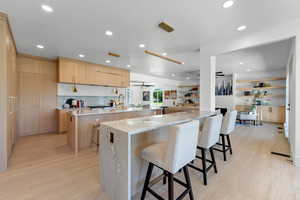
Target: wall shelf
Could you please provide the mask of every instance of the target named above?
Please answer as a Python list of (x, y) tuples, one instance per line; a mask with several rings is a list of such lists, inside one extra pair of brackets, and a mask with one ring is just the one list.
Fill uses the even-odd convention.
[(265, 87), (253, 88), (237, 88), (237, 90), (242, 91), (246, 91), (259, 90), (274, 89), (284, 89), (287, 87), (285, 86), (273, 86), (269, 87)]
[(182, 88), (198, 88), (201, 86), (197, 85), (180, 85), (177, 87)]
[(273, 81), (277, 81), (286, 80), (286, 78), (284, 77), (277, 77), (273, 78), (268, 78), (253, 80), (237, 80), (237, 83), (255, 83), (264, 82)]
[[(282, 98), (286, 96), (283, 94), (272, 94), (274, 95), (270, 94), (272, 95), (265, 95), (261, 97), (258, 98)], [(240, 96), (240, 97), (245, 98), (251, 98), (249, 97), (253, 98), (255, 96), (253, 95), (245, 96), (244, 94), (244, 96)]]

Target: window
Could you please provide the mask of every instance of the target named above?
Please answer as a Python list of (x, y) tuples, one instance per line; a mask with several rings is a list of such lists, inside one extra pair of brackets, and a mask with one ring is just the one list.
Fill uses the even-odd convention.
[(153, 102), (156, 104), (162, 104), (163, 102), (163, 91), (160, 89), (155, 89), (153, 93)]

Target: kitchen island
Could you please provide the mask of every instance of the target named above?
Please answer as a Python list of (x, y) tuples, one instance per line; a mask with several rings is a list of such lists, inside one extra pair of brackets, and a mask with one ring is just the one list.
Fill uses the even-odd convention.
[[(100, 182), (102, 185), (103, 192), (112, 200), (125, 200), (138, 199), (143, 185), (146, 173), (147, 163), (141, 159), (140, 155), (142, 150), (146, 147), (154, 143), (166, 140), (165, 128), (169, 126), (187, 122), (194, 120), (202, 120), (207, 117), (214, 115), (214, 112), (206, 112), (192, 111), (190, 112), (180, 112), (172, 114), (151, 116), (138, 118), (107, 122), (101, 123), (99, 162), (100, 160)], [(154, 173), (159, 173), (159, 170)]]
[(73, 111), (68, 112), (68, 116), (67, 118), (68, 122), (67, 135), (68, 144), (74, 151), (76, 155), (80, 149), (88, 148), (92, 145), (93, 135), (96, 131), (98, 125), (104, 122), (116, 120), (127, 119), (139, 117), (150, 116), (154, 115), (161, 114), (161, 108), (157, 107), (141, 108), (127, 108), (99, 109), (95, 109), (91, 110), (83, 109), (82, 110), (78, 109)]

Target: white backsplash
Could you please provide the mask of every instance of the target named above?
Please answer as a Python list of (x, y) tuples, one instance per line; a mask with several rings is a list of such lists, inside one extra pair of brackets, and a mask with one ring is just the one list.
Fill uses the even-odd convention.
[(61, 83), (57, 84), (57, 108), (61, 108), (64, 103), (65, 103), (67, 99), (71, 98), (79, 100), (84, 100), (88, 106), (97, 105), (109, 105), (110, 101), (118, 98), (118, 94), (116, 94), (116, 90), (118, 90), (118, 93), (121, 94), (125, 95), (125, 89), (123, 88), (106, 87), (102, 86), (80, 85), (76, 85), (77, 91), (75, 94), (72, 90), (73, 86), (73, 84), (64, 84)]
[(102, 86), (81, 85), (76, 85), (77, 91), (75, 94), (72, 90), (73, 86), (73, 84), (63, 84), (59, 83), (58, 85), (57, 83), (57, 96), (86, 96), (84, 97), (91, 96), (96, 97), (105, 96), (110, 97), (114, 96), (118, 96), (115, 92), (116, 88), (118, 90), (120, 94), (125, 94), (125, 89), (123, 88), (106, 87)]

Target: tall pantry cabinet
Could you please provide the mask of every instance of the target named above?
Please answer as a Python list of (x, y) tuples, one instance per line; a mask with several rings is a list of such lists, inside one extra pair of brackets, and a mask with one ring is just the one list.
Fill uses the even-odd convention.
[(16, 58), (16, 49), (14, 41), (11, 33), (6, 14), (0, 13), (0, 171), (6, 170), (7, 166), (7, 161), (11, 154), (14, 145), (16, 140), (17, 101), (17, 81)]

